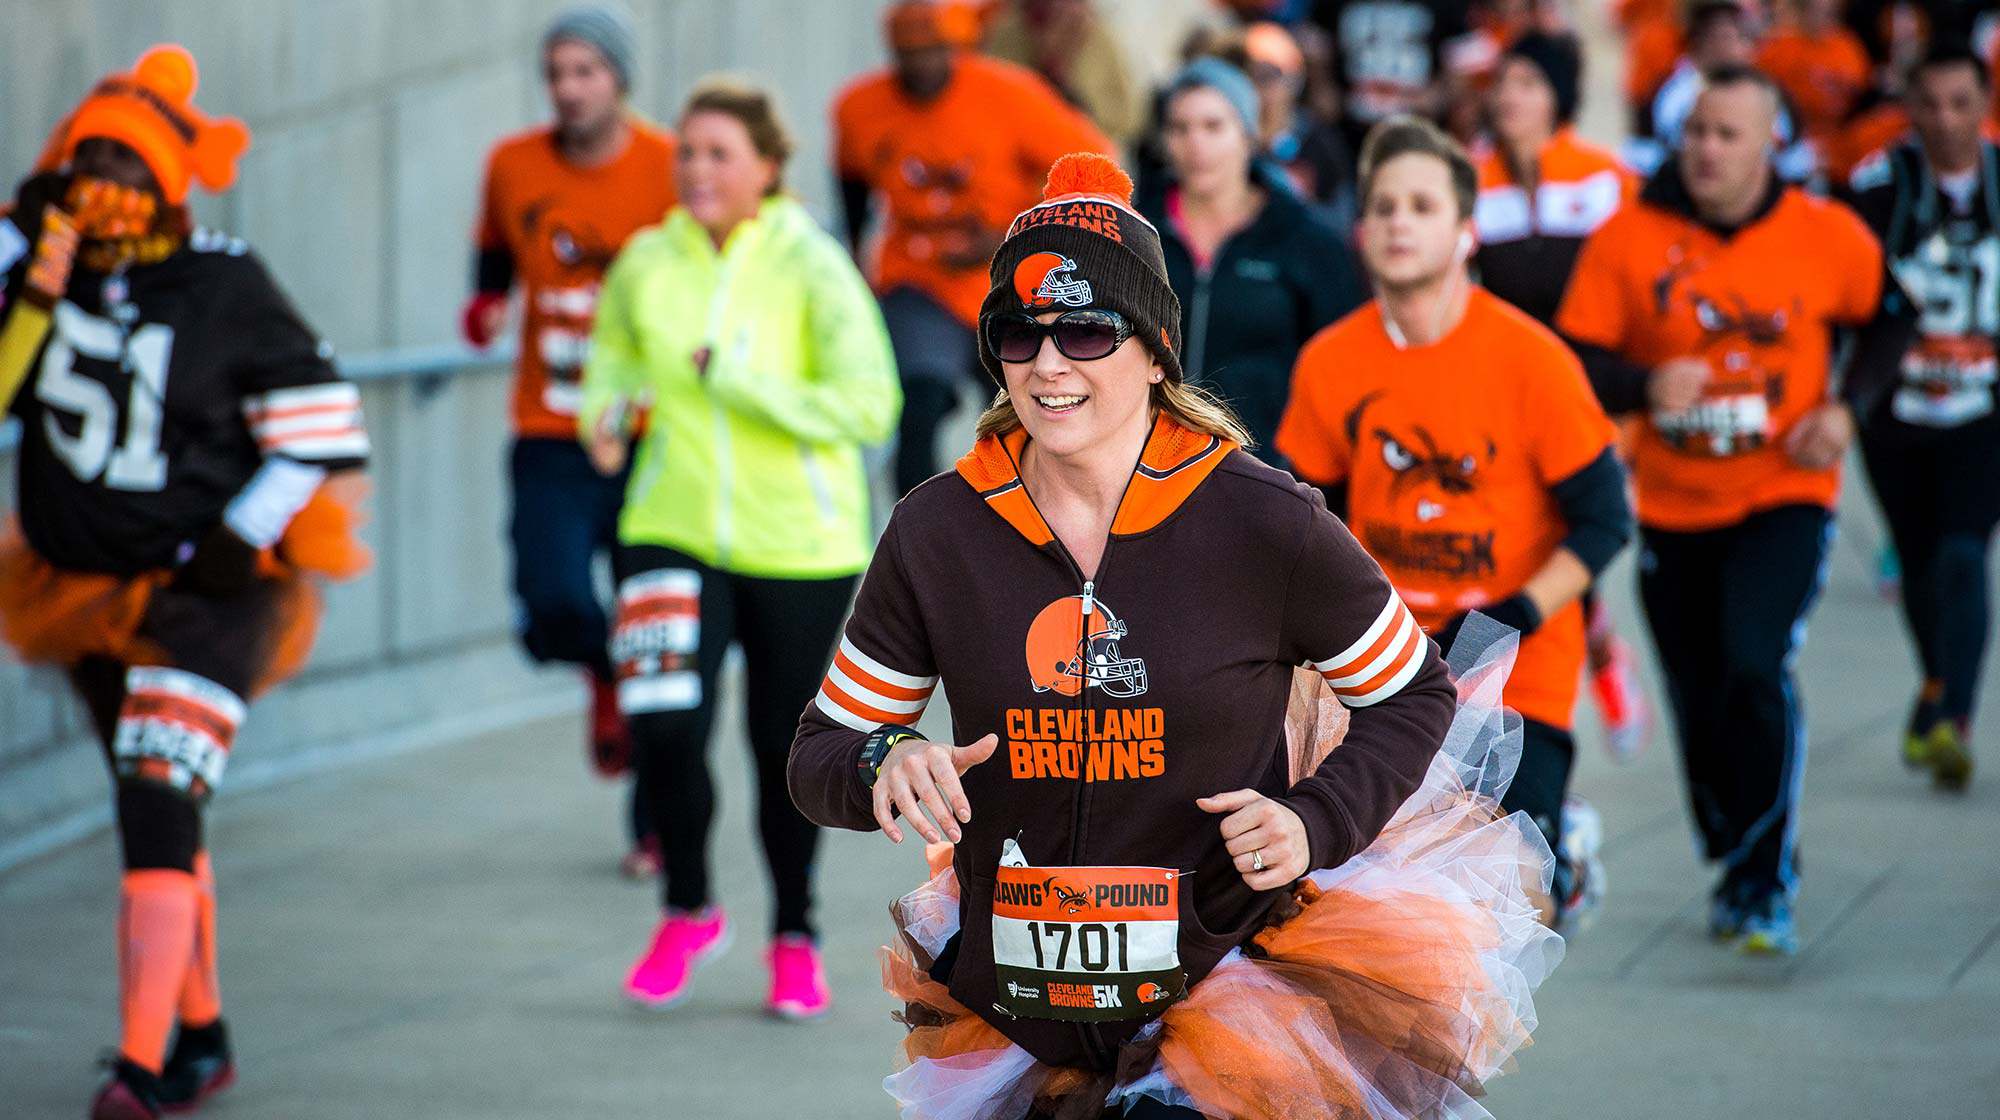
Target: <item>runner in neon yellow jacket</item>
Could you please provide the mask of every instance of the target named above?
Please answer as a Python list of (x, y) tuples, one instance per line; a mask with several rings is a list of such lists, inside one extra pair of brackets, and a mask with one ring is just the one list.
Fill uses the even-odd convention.
[(684, 207), (676, 207), (662, 224), (633, 235), (605, 277), (584, 377), (579, 432), (587, 444), (609, 414), (637, 401), (651, 406), (619, 524), (622, 543), (659, 545), (684, 552), (717, 569), (764, 578), (820, 578), (853, 574), (865, 568), (873, 544), (861, 446), (884, 441), (893, 430), (902, 403), (892, 353), (877, 305), (844, 249), (793, 199), (780, 193), (729, 234), (721, 251)]

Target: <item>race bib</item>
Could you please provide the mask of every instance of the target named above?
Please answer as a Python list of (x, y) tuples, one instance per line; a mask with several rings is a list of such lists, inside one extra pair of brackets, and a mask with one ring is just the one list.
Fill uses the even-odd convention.
[(542, 397), (543, 407), (560, 416), (575, 416), (581, 407), (581, 374), (588, 357), (591, 329), (600, 287), (592, 283), (579, 286), (541, 289), (536, 295), (536, 306), (542, 318), (534, 343), (547, 375)]
[(1993, 411), (1997, 363), (1991, 340), (1977, 337), (1934, 337), (1925, 339), (1906, 354), (1901, 369), (1903, 383), (1892, 399), (1892, 413), (1904, 423), (1933, 427), (1955, 427)]
[(1655, 412), (1653, 422), (1662, 437), (1678, 450), (1690, 454), (1724, 457), (1745, 453), (1761, 447), (1768, 441), (1770, 421), (1768, 400), (1762, 393), (1742, 393), (1705, 398), (1689, 408), (1670, 412)]
[(997, 873), (992, 919), (999, 1010), (1019, 1018), (1073, 1021), (1117, 1021), (1152, 1017), (1186, 993), (1186, 976), (1178, 956), (1178, 894), (1181, 872), (1157, 867), (1035, 867), (1025, 865), (1012, 841), (1008, 841)]

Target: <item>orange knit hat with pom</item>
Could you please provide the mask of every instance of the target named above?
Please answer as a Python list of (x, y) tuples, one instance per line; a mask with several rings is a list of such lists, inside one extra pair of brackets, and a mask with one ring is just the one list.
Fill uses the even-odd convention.
[[(1015, 218), (990, 267), (990, 290), (981, 307), (981, 320), (996, 314), (1030, 313), (1094, 306), (1118, 312), (1132, 325), (1135, 334), (1169, 378), (1180, 380), (1181, 317), (1179, 301), (1170, 286), (1158, 231), (1131, 207), (1132, 181), (1115, 162), (1094, 152), (1064, 155), (1051, 168), (1041, 201)], [(989, 374), (1004, 384), (999, 365), (986, 346), (984, 328), (980, 333), (980, 357)]]
[(183, 204), (193, 180), (212, 192), (224, 190), (235, 181), (237, 160), (249, 146), (250, 134), (239, 119), (207, 117), (193, 103), (199, 72), (191, 54), (179, 45), (165, 44), (148, 48), (130, 72), (114, 74), (100, 81), (61, 126), (50, 147), (55, 163), (66, 164), (73, 158), (78, 143), (90, 138), (109, 138), (128, 145), (143, 159), (161, 185), (164, 197), (170, 204)]

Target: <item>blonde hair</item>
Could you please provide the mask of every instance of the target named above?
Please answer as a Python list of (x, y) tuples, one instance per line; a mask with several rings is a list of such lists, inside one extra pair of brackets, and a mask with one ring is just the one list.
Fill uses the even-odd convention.
[[(1194, 431), (1232, 441), (1246, 449), (1254, 446), (1254, 440), (1228, 405), (1203, 388), (1173, 379), (1167, 379), (1152, 385), (1151, 402), (1155, 410), (1166, 414), (1182, 426)], [(1004, 433), (1020, 426), (1021, 422), (1007, 391), (1003, 387), (977, 421), (975, 432), (977, 439)]]

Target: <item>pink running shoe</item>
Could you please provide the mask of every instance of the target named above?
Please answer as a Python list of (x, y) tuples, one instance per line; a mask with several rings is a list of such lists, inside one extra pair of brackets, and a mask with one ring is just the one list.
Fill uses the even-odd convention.
[(725, 913), (718, 907), (710, 906), (692, 913), (670, 911), (661, 923), (648, 949), (635, 963), (625, 983), (625, 992), (630, 999), (649, 1010), (664, 1010), (684, 997), (693, 972), (697, 966), (718, 955), (728, 947), (731, 932)]
[(830, 1009), (830, 995), (817, 949), (809, 937), (798, 934), (784, 934), (774, 938), (767, 954), (772, 980), (766, 1008), (773, 1014), (790, 1020), (804, 1020), (820, 1017)]

